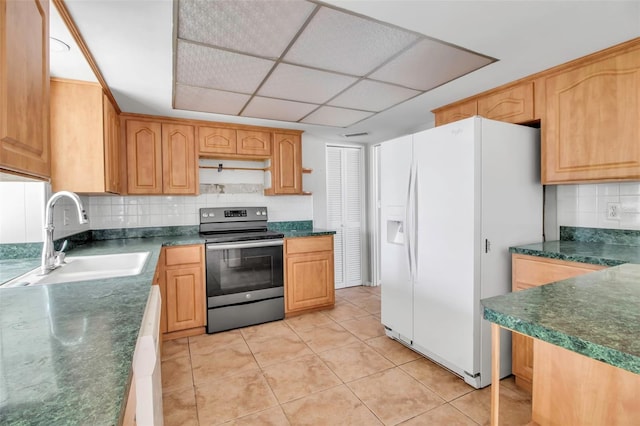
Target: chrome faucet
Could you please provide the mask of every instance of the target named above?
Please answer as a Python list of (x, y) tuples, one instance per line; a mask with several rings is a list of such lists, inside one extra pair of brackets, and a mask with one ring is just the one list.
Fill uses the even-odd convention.
[(64, 261), (64, 255), (63, 251), (66, 246), (66, 240), (61, 251), (54, 251), (53, 236), (54, 229), (53, 220), (53, 213), (56, 202), (63, 197), (68, 197), (73, 201), (76, 207), (80, 224), (84, 224), (88, 223), (88, 218), (82, 203), (78, 195), (72, 192), (66, 191), (60, 191), (53, 194), (48, 201), (45, 210), (44, 235), (44, 240), (41, 261), (41, 275), (45, 275), (54, 269), (60, 266)]

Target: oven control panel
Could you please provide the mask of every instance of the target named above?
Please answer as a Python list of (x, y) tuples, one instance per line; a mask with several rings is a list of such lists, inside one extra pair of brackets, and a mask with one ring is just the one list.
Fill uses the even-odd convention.
[(231, 208), (223, 208), (214, 207), (210, 208), (200, 208), (200, 223), (218, 223), (244, 221), (267, 221), (267, 207), (253, 207)]

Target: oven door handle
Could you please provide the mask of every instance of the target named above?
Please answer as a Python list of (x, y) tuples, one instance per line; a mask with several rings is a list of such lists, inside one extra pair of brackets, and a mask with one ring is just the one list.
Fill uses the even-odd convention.
[(221, 243), (223, 244), (210, 243), (206, 245), (206, 250), (225, 250), (229, 249), (250, 248), (268, 247), (275, 246), (283, 246), (283, 240), (259, 240), (255, 241), (232, 243)]

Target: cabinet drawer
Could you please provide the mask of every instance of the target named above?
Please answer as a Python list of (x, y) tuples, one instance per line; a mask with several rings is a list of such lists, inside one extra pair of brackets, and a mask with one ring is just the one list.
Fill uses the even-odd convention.
[(333, 235), (328, 235), (326, 236), (305, 237), (285, 239), (286, 254), (304, 253), (322, 251), (328, 251), (333, 250)]
[(165, 266), (174, 266), (186, 264), (200, 263), (202, 258), (202, 245), (192, 245), (188, 246), (169, 247), (165, 249)]

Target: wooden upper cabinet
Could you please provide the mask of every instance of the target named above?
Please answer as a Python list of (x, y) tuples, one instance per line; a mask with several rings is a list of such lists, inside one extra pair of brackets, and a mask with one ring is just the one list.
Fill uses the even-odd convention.
[(271, 153), (271, 132), (241, 130), (237, 130), (237, 154), (263, 156), (268, 157)]
[(478, 108), (477, 101), (474, 99), (463, 103), (445, 107), (434, 111), (435, 115), (435, 125), (438, 126), (473, 116), (478, 114)]
[(513, 123), (526, 123), (534, 120), (534, 83), (531, 81), (478, 98), (477, 103), (477, 113), (481, 116), (490, 119)]
[(274, 133), (274, 146), (272, 158), (271, 171), (272, 187), (265, 191), (268, 194), (302, 194), (301, 138), (299, 134)]
[(542, 162), (542, 183), (562, 183), (587, 181), (640, 180), (640, 42), (636, 42), (621, 51), (596, 60), (590, 58), (544, 79), (546, 103), (543, 117)]
[(121, 133), (120, 118), (115, 108), (107, 96), (103, 94), (104, 134), (105, 177), (105, 186), (106, 192), (119, 193), (123, 190), (120, 177), (120, 173), (121, 155), (120, 156)]
[(211, 127), (207, 126), (198, 126), (199, 153), (204, 155), (211, 154), (235, 154), (237, 142), (236, 141), (236, 129)]
[(162, 127), (161, 123), (144, 121), (126, 120), (126, 129), (127, 185), (128, 194), (161, 194), (163, 189), (162, 180)]
[(196, 194), (197, 190), (197, 171), (195, 146), (194, 127), (189, 125), (162, 123), (162, 155), (163, 163), (162, 168), (163, 182), (162, 189), (164, 194)]
[(129, 194), (197, 194), (198, 173), (195, 143), (195, 131), (192, 125), (168, 123), (127, 119), (126, 124), (127, 170), (128, 190)]
[(119, 117), (115, 108), (104, 94), (101, 86), (96, 83), (58, 79), (51, 79), (51, 183), (54, 191), (66, 190), (83, 193), (120, 193), (120, 157), (119, 153), (120, 135), (120, 126)]
[(269, 157), (271, 153), (271, 133), (267, 131), (250, 130), (222, 127), (198, 126), (198, 138), (199, 154), (205, 156), (219, 155), (223, 157), (240, 158), (244, 156), (250, 157), (265, 158)]
[(0, 170), (14, 172), (40, 178), (50, 178), (49, 105), (49, 2), (45, 0), (31, 0), (11, 1), (1, 0), (0, 5)]

